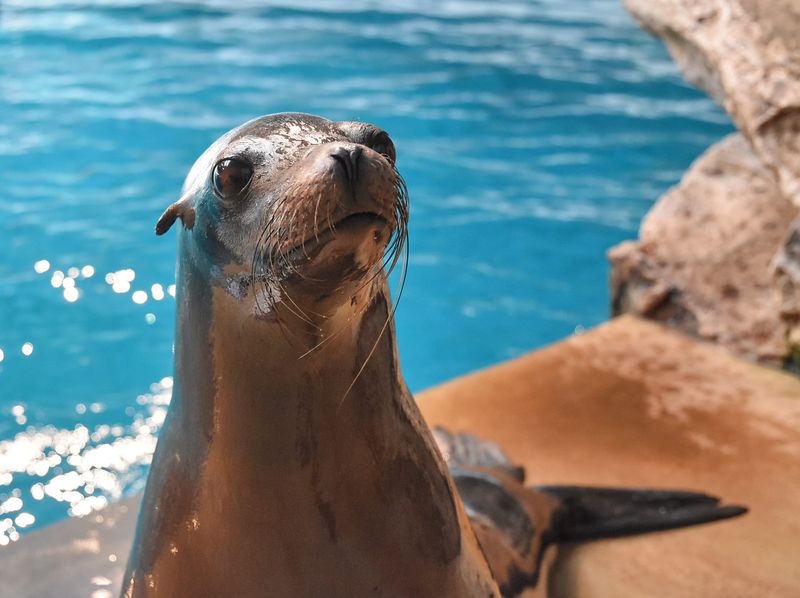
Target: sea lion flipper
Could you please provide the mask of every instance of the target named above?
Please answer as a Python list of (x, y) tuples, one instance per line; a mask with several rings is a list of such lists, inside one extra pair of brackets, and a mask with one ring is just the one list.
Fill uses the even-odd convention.
[(542, 486), (533, 489), (558, 499), (560, 506), (554, 517), (552, 534), (554, 542), (578, 541), (623, 536), (676, 528), (711, 522), (738, 516), (747, 512), (747, 508), (736, 505), (722, 505), (719, 498), (705, 494), (685, 491), (568, 486)]
[(513, 462), (497, 444), (469, 434), (451, 434), (440, 427), (432, 431), (446, 461), (475, 533), (503, 596), (516, 596), (526, 588), (538, 586), (547, 568), (544, 560), (546, 549), (553, 544), (625, 536), (689, 526), (735, 517), (748, 512), (744, 506), (721, 504), (719, 498), (702, 493), (670, 490), (569, 486), (547, 486), (529, 487), (524, 485), (524, 470)]
[(156, 234), (160, 236), (167, 232), (179, 217), (182, 221), (183, 225), (190, 230), (193, 228), (195, 217), (195, 211), (191, 204), (191, 198), (187, 195), (170, 205), (163, 213), (160, 217), (156, 225), (155, 230)]
[(524, 468), (514, 463), (500, 446), (495, 443), (468, 433), (452, 433), (440, 426), (435, 426), (431, 431), (438, 447), (450, 469), (461, 467), (478, 467), (490, 469), (499, 469), (520, 483), (525, 481), (525, 472)]
[(492, 574), (504, 597), (516, 596), (528, 588), (536, 587), (539, 583), (546, 549), (551, 543), (549, 539), (559, 502), (542, 493), (532, 492), (502, 469), (468, 465), (452, 467), (450, 472)]

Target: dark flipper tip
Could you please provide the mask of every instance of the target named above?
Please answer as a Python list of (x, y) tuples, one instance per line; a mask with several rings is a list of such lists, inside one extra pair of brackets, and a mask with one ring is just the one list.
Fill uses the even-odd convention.
[(554, 521), (553, 538), (554, 542), (586, 540), (625, 536), (654, 531), (666, 530), (706, 523), (739, 516), (748, 512), (746, 507), (735, 505), (720, 505), (719, 498), (705, 494), (684, 491), (642, 490), (564, 486), (544, 486), (536, 489), (557, 498), (561, 504)]

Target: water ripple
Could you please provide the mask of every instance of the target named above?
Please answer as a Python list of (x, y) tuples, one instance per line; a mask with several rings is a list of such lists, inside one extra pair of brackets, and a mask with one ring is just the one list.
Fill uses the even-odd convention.
[(663, 48), (636, 27), (616, 0), (468, 0), (433, 2), (418, 0), (288, 1), (4, 0), (0, 16), (0, 174), (4, 191), (0, 215), (0, 442), (0, 544), (70, 513), (80, 514), (142, 485), (167, 388), (140, 395), (150, 382), (170, 375), (173, 339), (175, 241), (152, 236), (157, 215), (178, 195), (184, 175), (198, 154), (221, 132), (259, 114), (287, 110), (319, 113), (334, 119), (364, 119), (387, 128), (398, 146), (398, 163), (412, 193), (411, 270), (397, 318), (404, 372), (415, 390), (552, 341), (602, 321), (607, 314), (605, 249), (635, 234), (641, 216), (704, 148), (731, 129), (723, 112), (684, 83)]

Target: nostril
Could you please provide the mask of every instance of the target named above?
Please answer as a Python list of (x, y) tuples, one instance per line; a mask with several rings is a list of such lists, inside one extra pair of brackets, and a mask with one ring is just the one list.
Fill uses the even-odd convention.
[(343, 169), (345, 176), (350, 183), (354, 183), (358, 178), (358, 163), (362, 152), (362, 148), (357, 146), (353, 147), (345, 147), (341, 146), (331, 151), (330, 155), (339, 166)]

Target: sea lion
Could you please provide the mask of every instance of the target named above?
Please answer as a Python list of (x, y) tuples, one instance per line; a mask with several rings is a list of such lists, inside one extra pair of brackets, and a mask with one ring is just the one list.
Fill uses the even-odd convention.
[(155, 229), (162, 235), (179, 219), (174, 394), (153, 460), (123, 587), (122, 596), (317, 596), (464, 597), (511, 596), (536, 585), (545, 548), (558, 540), (629, 533), (716, 519), (742, 512), (736, 508), (719, 508), (715, 499), (693, 494), (655, 494), (563, 488), (525, 489), (522, 474), (492, 442), (427, 429), (399, 369), (386, 271), (396, 265), (406, 246), (408, 204), (405, 186), (395, 167), (395, 148), (387, 132), (366, 123), (338, 122), (293, 112), (261, 117), (225, 134), (198, 159), (185, 181), (182, 197), (165, 211)]

